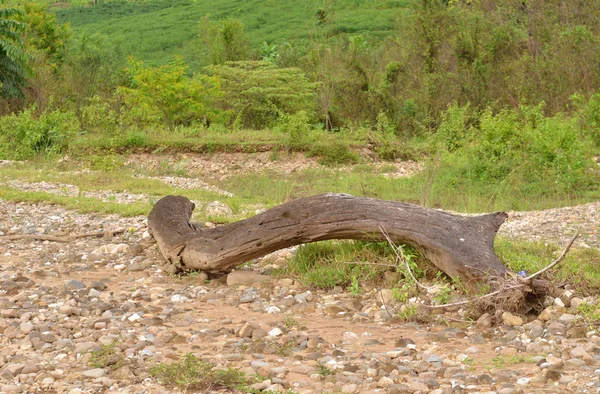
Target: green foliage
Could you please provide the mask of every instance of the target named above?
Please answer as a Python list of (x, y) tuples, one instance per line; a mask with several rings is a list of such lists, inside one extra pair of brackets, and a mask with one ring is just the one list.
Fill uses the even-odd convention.
[(88, 363), (89, 366), (96, 368), (109, 368), (112, 370), (120, 369), (119, 368), (124, 365), (125, 361), (124, 357), (120, 350), (116, 347), (117, 343), (113, 342), (109, 344), (101, 345), (100, 349), (92, 351)]
[[(518, 110), (505, 110), (495, 113), (488, 109), (479, 114), (469, 113), (467, 107), (452, 106), (444, 116), (438, 132), (433, 138), (432, 146), (437, 146), (439, 161), (430, 163), (432, 173), (430, 179), (426, 179), (427, 173), (419, 175), (423, 183), (428, 183), (434, 194), (445, 193), (449, 190), (459, 189), (471, 194), (479, 194), (488, 200), (489, 209), (498, 209), (494, 205), (496, 200), (505, 201), (547, 197), (568, 199), (570, 195), (595, 188), (600, 184), (600, 174), (594, 169), (589, 146), (576, 118), (566, 118), (560, 114), (550, 117), (544, 116), (541, 105), (534, 107), (523, 107)], [(517, 207), (504, 205), (499, 209), (511, 209)]]
[(356, 294), (361, 292), (359, 281), (375, 281), (381, 279), (385, 271), (390, 269), (383, 266), (362, 265), (361, 261), (374, 262), (382, 262), (388, 265), (393, 263), (393, 252), (387, 243), (359, 241), (326, 241), (315, 243), (307, 244), (300, 247), (285, 269), (289, 273), (297, 275), (307, 284), (320, 288), (328, 289), (337, 286), (354, 288)]
[[(544, 268), (560, 254), (560, 247), (553, 243), (516, 240), (497, 237), (495, 244), (495, 250), (501, 260), (514, 272), (525, 271), (530, 274)], [(600, 256), (600, 250), (591, 248), (589, 249), (572, 249), (561, 263), (548, 273), (545, 274), (548, 280), (555, 282), (569, 281), (581, 292), (585, 294), (596, 294), (600, 288), (600, 267), (596, 264)]]
[(227, 62), (223, 65), (206, 66), (205, 71), (210, 75), (216, 76), (220, 79), (224, 93), (220, 105), (223, 110), (231, 111), (239, 116), (242, 123), (245, 127), (263, 128), (273, 124), (281, 114), (294, 114), (300, 111), (311, 113), (313, 107), (314, 93), (314, 85), (308, 81), (303, 72), (298, 68), (279, 68), (270, 62), (262, 61), (245, 61), (241, 62)]
[(205, 16), (199, 23), (199, 30), (200, 52), (206, 60), (201, 63), (212, 64), (221, 64), (230, 61), (235, 61), (248, 60), (250, 52), (248, 38), (243, 23), (237, 19), (228, 18), (217, 22), (210, 19), (210, 16)]
[[(67, 90), (67, 94), (62, 93), (59, 97), (67, 100), (63, 105), (74, 111), (83, 130), (98, 126), (93, 123), (86, 123), (97, 119), (84, 117), (84, 110), (87, 105), (96, 105), (98, 96), (104, 98), (106, 104), (111, 105), (108, 97), (113, 93), (118, 83), (118, 77), (117, 72), (125, 62), (118, 42), (113, 42), (105, 36), (98, 34), (83, 34), (71, 41), (68, 50), (62, 75), (63, 79), (60, 89)], [(107, 107), (105, 114), (109, 120), (114, 109)]]
[(577, 309), (582, 316), (586, 323), (594, 327), (598, 326), (600, 323), (600, 303), (597, 299), (595, 303), (589, 303), (585, 302), (580, 305)]
[(177, 59), (170, 64), (159, 67), (143, 67), (141, 62), (130, 59), (128, 68), (126, 70), (127, 80), (127, 86), (120, 87), (118, 91), (123, 98), (127, 111), (123, 121), (128, 124), (152, 124), (162, 122), (166, 123), (171, 130), (180, 125), (188, 125), (196, 123), (204, 124), (213, 119), (215, 115), (210, 108), (210, 102), (220, 95), (218, 79), (204, 76), (187, 77), (187, 67), (181, 59)]
[(164, 384), (177, 387), (183, 389), (185, 393), (189, 390), (235, 389), (238, 386), (246, 383), (247, 379), (243, 373), (235, 369), (215, 369), (215, 365), (204, 360), (198, 358), (190, 352), (184, 356), (180, 362), (174, 362), (170, 364), (161, 363), (154, 366), (149, 369), (149, 373), (160, 380)]
[(69, 143), (71, 138), (77, 130), (76, 120), (72, 114), (61, 112), (57, 110), (43, 112), (39, 117), (35, 117), (35, 108), (30, 108), (18, 114), (0, 117), (0, 157), (6, 159), (31, 159), (38, 155), (56, 154), (65, 150)]
[(21, 9), (12, 7), (3, 6), (4, 1), (0, 0), (0, 97), (23, 97), (23, 89), (25, 85), (28, 71), (27, 58), (24, 48), (24, 43), (22, 36), (27, 26), (17, 19), (23, 14)]
[[(261, 0), (247, 0), (243, 2), (232, 2), (228, 0), (216, 0), (209, 2), (191, 2), (187, 0), (156, 0), (139, 2), (106, 0), (91, 7), (85, 0), (70, 0), (71, 7), (57, 7), (55, 11), (62, 22), (70, 22), (75, 32), (97, 32), (108, 36), (124, 38), (124, 47), (127, 53), (154, 66), (163, 64), (177, 55), (186, 56), (197, 40), (198, 36), (198, 22), (210, 14), (211, 20), (216, 24), (227, 19), (241, 21), (246, 28), (250, 51), (258, 49), (264, 41), (277, 44), (283, 40), (307, 42), (310, 38), (310, 28), (318, 23), (314, 16), (321, 3), (291, 2), (274, 2), (266, 3)], [(396, 13), (406, 7), (408, 0), (388, 0), (376, 3), (366, 2), (358, 3), (354, 0), (335, 1), (334, 11), (336, 16), (331, 26), (341, 32), (352, 33), (361, 33), (379, 37), (393, 30)]]

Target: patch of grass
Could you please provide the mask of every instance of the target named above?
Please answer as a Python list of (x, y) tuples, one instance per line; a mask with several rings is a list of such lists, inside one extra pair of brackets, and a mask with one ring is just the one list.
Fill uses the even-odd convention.
[(190, 353), (182, 357), (181, 361), (169, 364), (161, 363), (154, 366), (149, 369), (150, 375), (156, 377), (163, 384), (179, 388), (187, 392), (191, 390), (234, 389), (241, 385), (245, 385), (248, 381), (244, 374), (238, 370), (230, 368), (226, 369), (216, 369), (214, 364), (201, 359)]
[(324, 364), (319, 362), (317, 368), (317, 374), (318, 374), (324, 377), (332, 375), (335, 375), (335, 371), (331, 369)]
[(593, 327), (597, 327), (600, 323), (600, 300), (596, 300), (596, 302), (592, 303), (583, 303), (577, 308), (579, 313), (583, 318), (587, 324)]
[(296, 346), (296, 344), (294, 340), (289, 340), (285, 342), (277, 349), (276, 354), (283, 357), (289, 357), (293, 355), (294, 349)]
[(417, 321), (421, 318), (419, 318), (419, 314), (418, 307), (415, 305), (405, 305), (401, 307), (399, 312), (397, 312), (397, 317), (402, 321)]
[[(354, 285), (356, 292), (360, 291), (358, 283), (359, 280), (375, 281), (381, 279), (385, 271), (391, 269), (388, 267), (359, 264), (363, 261), (370, 262), (381, 262), (387, 264), (394, 264), (393, 252), (387, 243), (359, 241), (325, 241), (301, 246), (288, 264), (282, 269), (288, 274), (299, 276), (302, 281), (309, 285), (325, 289), (340, 286), (345, 287)], [(353, 262), (356, 264), (346, 264)]]
[(491, 359), (485, 364), (487, 369), (491, 369), (493, 368), (500, 369), (523, 363), (535, 363), (535, 359), (529, 356), (519, 354), (519, 355), (506, 356), (498, 355)]
[(112, 370), (116, 370), (125, 364), (125, 359), (123, 355), (120, 350), (116, 347), (117, 343), (113, 342), (109, 344), (101, 345), (100, 349), (92, 351), (88, 363), (89, 366), (96, 368), (108, 368)]
[(137, 202), (129, 204), (123, 204), (111, 202), (103, 202), (95, 198), (77, 197), (70, 197), (54, 195), (49, 193), (24, 191), (8, 187), (4, 187), (0, 189), (0, 198), (11, 201), (35, 203), (46, 202), (61, 205), (68, 209), (76, 210), (83, 213), (95, 212), (109, 214), (117, 214), (124, 217), (129, 217), (141, 215), (147, 215), (151, 210), (153, 203), (147, 203)]
[[(600, 289), (600, 267), (598, 263), (600, 259), (600, 249), (578, 249), (572, 248), (562, 262), (546, 273), (541, 276), (556, 283), (567, 281), (577, 287), (577, 289), (585, 295), (590, 294), (597, 294)], [(527, 241), (498, 237), (495, 243), (495, 250), (501, 260), (514, 272), (525, 271), (530, 275), (551, 263), (560, 253), (563, 247), (558, 245), (540, 242)]]
[(286, 316), (283, 321), (283, 324), (286, 329), (290, 330), (299, 327), (299, 323), (294, 317), (290, 316)]

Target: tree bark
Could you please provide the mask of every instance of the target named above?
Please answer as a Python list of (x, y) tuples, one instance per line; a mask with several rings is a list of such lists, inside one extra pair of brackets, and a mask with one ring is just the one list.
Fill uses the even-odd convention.
[(474, 288), (483, 280), (489, 280), (490, 276), (503, 276), (508, 270), (494, 253), (493, 246), (495, 235), (507, 216), (503, 211), (479, 216), (463, 216), (425, 208), (407, 203), (355, 197), (349, 195), (328, 193), (287, 202), (248, 219), (209, 229), (203, 229), (193, 225), (189, 220), (195, 207), (193, 202), (182, 196), (168, 196), (158, 201), (151, 211), (148, 221), (149, 229), (156, 240), (163, 256), (180, 270), (195, 269), (211, 272), (224, 271), (250, 260), (283, 248), (305, 243), (333, 239), (385, 240), (380, 228), (384, 229), (395, 243), (411, 245), (419, 250), (437, 267), (451, 277), (459, 280), (469, 288)]

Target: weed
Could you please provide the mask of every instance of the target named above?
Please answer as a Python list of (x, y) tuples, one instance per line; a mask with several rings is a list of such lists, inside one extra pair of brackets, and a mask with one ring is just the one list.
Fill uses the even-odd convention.
[(246, 384), (248, 380), (243, 373), (236, 369), (216, 369), (214, 364), (198, 358), (194, 354), (188, 353), (182, 357), (181, 362), (174, 362), (170, 364), (161, 363), (154, 366), (149, 369), (150, 375), (156, 377), (164, 384), (177, 387), (183, 389), (185, 393), (189, 390), (231, 389)]
[(435, 304), (440, 305), (448, 303), (451, 293), (452, 295), (453, 289), (446, 283), (442, 285), (441, 285), (433, 295), (433, 300)]
[(298, 328), (299, 327), (299, 323), (294, 317), (290, 316), (286, 316), (283, 321), (283, 324), (286, 329), (290, 330), (294, 328)]
[(582, 315), (585, 322), (591, 326), (598, 326), (600, 323), (600, 300), (596, 300), (596, 302), (592, 303), (583, 303), (577, 308), (578, 312)]
[(348, 288), (352, 295), (356, 297), (357, 296), (359, 296), (362, 292), (362, 290), (359, 283), (358, 276), (357, 274), (353, 274), (349, 288)]
[(281, 345), (276, 352), (277, 355), (284, 357), (289, 357), (293, 355), (293, 351), (296, 346), (295, 342), (292, 340), (288, 340)]
[(500, 369), (504, 368), (523, 363), (535, 363), (535, 359), (528, 357), (524, 355), (517, 355), (507, 356), (497, 355), (485, 364), (487, 369), (495, 368)]
[(335, 371), (329, 368), (324, 364), (319, 362), (317, 368), (317, 374), (318, 374), (324, 377), (332, 375), (335, 375)]
[(111, 342), (113, 343), (101, 345), (100, 349), (92, 351), (90, 358), (88, 362), (89, 366), (96, 368), (109, 368), (112, 370), (118, 369), (125, 364), (125, 360), (120, 350), (116, 346), (117, 342)]
[(403, 321), (414, 321), (418, 319), (418, 307), (415, 305), (403, 305), (400, 309), (400, 310), (397, 314), (398, 318)]

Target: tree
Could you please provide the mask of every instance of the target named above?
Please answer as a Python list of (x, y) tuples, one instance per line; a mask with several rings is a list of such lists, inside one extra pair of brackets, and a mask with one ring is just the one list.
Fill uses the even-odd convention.
[(25, 29), (25, 25), (16, 19), (24, 13), (16, 8), (6, 7), (2, 6), (4, 0), (0, 0), (0, 96), (5, 98), (12, 97), (23, 98), (23, 88), (26, 83), (26, 78), (28, 73), (27, 56), (24, 50), (24, 43), (21, 35)]
[(279, 68), (269, 61), (242, 61), (238, 62), (228, 62), (222, 65), (206, 66), (205, 71), (210, 75), (216, 76), (221, 80), (224, 96), (221, 105), (224, 110), (231, 110), (239, 116), (242, 123), (246, 126), (257, 128), (268, 126), (282, 114), (293, 114), (299, 111), (313, 112), (315, 84), (309, 82), (301, 69), (292, 67), (286, 68)]
[(217, 78), (202, 76), (189, 77), (187, 73), (188, 67), (180, 57), (169, 64), (159, 67), (143, 67), (141, 62), (130, 59), (126, 72), (129, 79), (128, 86), (122, 86), (118, 90), (136, 123), (148, 123), (165, 122), (171, 130), (179, 125), (186, 125), (196, 122), (206, 123), (212, 120), (214, 114), (211, 109), (210, 101), (220, 94)]
[(249, 57), (249, 41), (243, 23), (239, 20), (229, 18), (218, 22), (210, 20), (208, 15), (199, 22), (199, 31), (200, 51), (203, 55), (204, 64), (221, 64), (228, 61), (234, 61), (247, 60)]

